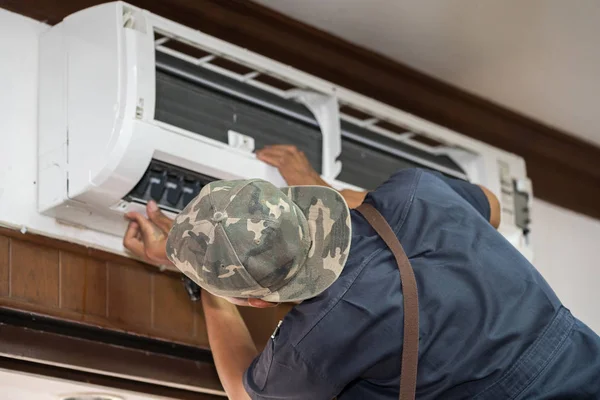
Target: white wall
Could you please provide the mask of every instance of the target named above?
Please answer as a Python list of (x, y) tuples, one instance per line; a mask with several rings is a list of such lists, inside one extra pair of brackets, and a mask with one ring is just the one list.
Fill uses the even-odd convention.
[(0, 71), (0, 154), (2, 158), (0, 172), (0, 206), (9, 206), (1, 201), (10, 196), (9, 190), (14, 182), (12, 177), (15, 173), (14, 169), (27, 164), (35, 163), (35, 148), (22, 160), (17, 160), (9, 165), (8, 159), (14, 160), (11, 152), (20, 138), (28, 138), (36, 129), (36, 103), (37, 89), (35, 80), (37, 80), (37, 38), (44, 26), (40, 23), (6, 11), (0, 8)]
[(485, 1), (461, 0), (430, 0), (426, 1), (404, 0), (253, 0), (352, 42), (380, 53), (461, 88), (576, 135), (600, 145), (598, 98), (600, 91), (600, 47), (597, 39), (600, 35), (600, 2), (596, 0), (507, 0)]
[[(28, 210), (35, 209), (36, 151), (35, 147), (37, 102), (37, 35), (47, 27), (36, 21), (0, 9), (0, 96), (0, 223), (10, 218), (15, 226), (24, 225), (29, 226), (40, 221), (32, 221), (31, 212), (19, 214), (25, 204)], [(536, 265), (553, 287), (566, 305), (579, 317), (596, 331), (600, 333), (600, 313), (597, 309), (600, 299), (597, 288), (600, 278), (600, 264), (596, 260), (596, 253), (600, 247), (600, 222), (541, 201), (535, 200), (533, 214), (533, 236)], [(63, 230), (73, 237), (82, 237), (88, 242), (112, 240), (120, 244), (120, 238), (95, 237), (93, 231)], [(50, 224), (48, 220), (42, 220), (43, 224)]]
[(600, 221), (536, 199), (533, 204), (533, 244), (535, 255), (535, 265), (542, 273), (564, 303), (575, 315), (598, 333), (600, 333), (600, 292), (598, 287), (600, 280)]

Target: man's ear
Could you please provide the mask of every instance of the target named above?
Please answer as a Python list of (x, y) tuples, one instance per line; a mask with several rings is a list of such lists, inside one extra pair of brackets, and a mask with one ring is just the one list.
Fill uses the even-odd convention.
[(252, 298), (248, 298), (248, 305), (249, 305), (256, 308), (268, 308), (275, 307), (279, 305), (279, 303), (268, 302), (261, 299)]

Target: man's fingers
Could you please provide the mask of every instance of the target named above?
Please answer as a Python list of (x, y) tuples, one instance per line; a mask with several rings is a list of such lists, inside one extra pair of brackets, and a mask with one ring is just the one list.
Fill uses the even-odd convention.
[(277, 167), (280, 167), (291, 160), (293, 160), (298, 163), (306, 163), (307, 161), (305, 154), (294, 146), (290, 145), (271, 145), (273, 146), (268, 146), (256, 152), (258, 159)]
[(140, 230), (139, 226), (137, 222), (131, 221), (124, 236), (123, 243), (124, 247), (140, 258), (144, 258), (145, 254), (144, 246), (140, 239)]
[(296, 153), (299, 151), (296, 146), (292, 145), (282, 145), (278, 144), (276, 145), (271, 145), (265, 146), (263, 150), (269, 151), (270, 152), (274, 152), (291, 154)]
[(262, 161), (272, 166), (279, 168), (282, 164), (282, 156), (276, 153), (274, 153), (267, 151), (259, 151), (261, 152), (257, 152), (257, 158)]
[(124, 236), (124, 241), (132, 240), (137, 238), (139, 231), (139, 226), (137, 222), (131, 221), (128, 225), (128, 227)]
[(165, 234), (155, 225), (151, 221), (140, 214), (136, 212), (126, 213), (126, 217), (135, 222), (139, 225), (142, 236), (144, 243), (149, 243), (153, 241), (159, 240), (165, 237)]
[(150, 220), (162, 230), (165, 234), (169, 233), (173, 225), (173, 221), (161, 212), (157, 205), (155, 201), (149, 201), (147, 207), (147, 212)]
[(271, 145), (273, 146), (268, 146), (256, 152), (257, 156), (260, 158), (262, 157), (271, 159), (280, 158), (289, 158), (297, 155), (302, 153), (294, 146), (288, 145)]
[(124, 238), (124, 246), (136, 255), (148, 262), (155, 263), (163, 263), (168, 262), (166, 255), (166, 241), (167, 237), (164, 231), (144, 216), (136, 212), (131, 212), (124, 215), (131, 221)]
[(308, 160), (304, 152), (300, 151), (298, 151), (294, 153), (294, 157), (298, 162), (307, 163), (308, 163)]

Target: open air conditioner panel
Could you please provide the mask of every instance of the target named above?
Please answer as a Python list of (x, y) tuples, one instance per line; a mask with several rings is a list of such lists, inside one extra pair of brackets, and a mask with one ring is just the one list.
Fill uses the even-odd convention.
[[(305, 106), (295, 101), (255, 87), (247, 83), (191, 63), (174, 56), (157, 51), (156, 56), (156, 95), (155, 120), (195, 133), (222, 143), (228, 144), (228, 131), (234, 131), (253, 138), (257, 149), (269, 144), (293, 144), (305, 153), (310, 163), (317, 171), (321, 173), (322, 135), (317, 120)], [(400, 168), (418, 167), (431, 169), (461, 179), (468, 179), (464, 170), (447, 155), (431, 153), (403, 142), (384, 136), (351, 122), (342, 121), (342, 151), (339, 159), (342, 163), (342, 170), (337, 179), (368, 190), (374, 189)], [(376, 126), (385, 129), (393, 125), (381, 120)]]
[(269, 144), (281, 143), (293, 144), (304, 151), (312, 165), (317, 171), (321, 172), (322, 133), (317, 122), (309, 110), (300, 103), (279, 97), (199, 66), (195, 66), (177, 58), (157, 52), (155, 120), (180, 128), (228, 145), (228, 131), (234, 131), (253, 138), (257, 149)]

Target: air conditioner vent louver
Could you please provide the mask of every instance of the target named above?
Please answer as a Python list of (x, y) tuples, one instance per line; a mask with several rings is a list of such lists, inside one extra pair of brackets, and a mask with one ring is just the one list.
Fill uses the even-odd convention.
[(371, 115), (363, 111), (353, 107), (346, 105), (342, 105), (340, 108), (340, 112), (345, 115), (356, 119), (361, 121), (365, 121), (370, 119), (374, 117)]
[(161, 209), (177, 213), (184, 209), (191, 200), (198, 195), (201, 189), (207, 184), (217, 179), (191, 171), (163, 162), (156, 160), (152, 160), (148, 168), (142, 178), (129, 194), (123, 200), (143, 204), (153, 199)]
[(216, 58), (209, 62), (211, 65), (216, 66), (241, 75), (246, 76), (254, 72), (259, 73), (252, 69), (242, 64), (240, 64), (225, 58)]
[(250, 84), (277, 94), (286, 97), (289, 90), (303, 88), (302, 85), (296, 85), (279, 77), (251, 67), (230, 57), (225, 57), (216, 53), (207, 51), (189, 42), (155, 30), (155, 47), (157, 51), (165, 53), (191, 63), (226, 75), (233, 78)]
[(253, 81), (278, 89), (282, 91), (287, 91), (296, 88), (295, 86), (290, 83), (275, 77), (271, 75), (264, 74), (260, 74), (253, 78)]
[(163, 37), (155, 41), (157, 47), (160, 47), (162, 50), (167, 49), (192, 58), (196, 60), (201, 60), (206, 57), (212, 54), (196, 47), (190, 45), (182, 41), (178, 41), (165, 37)]

